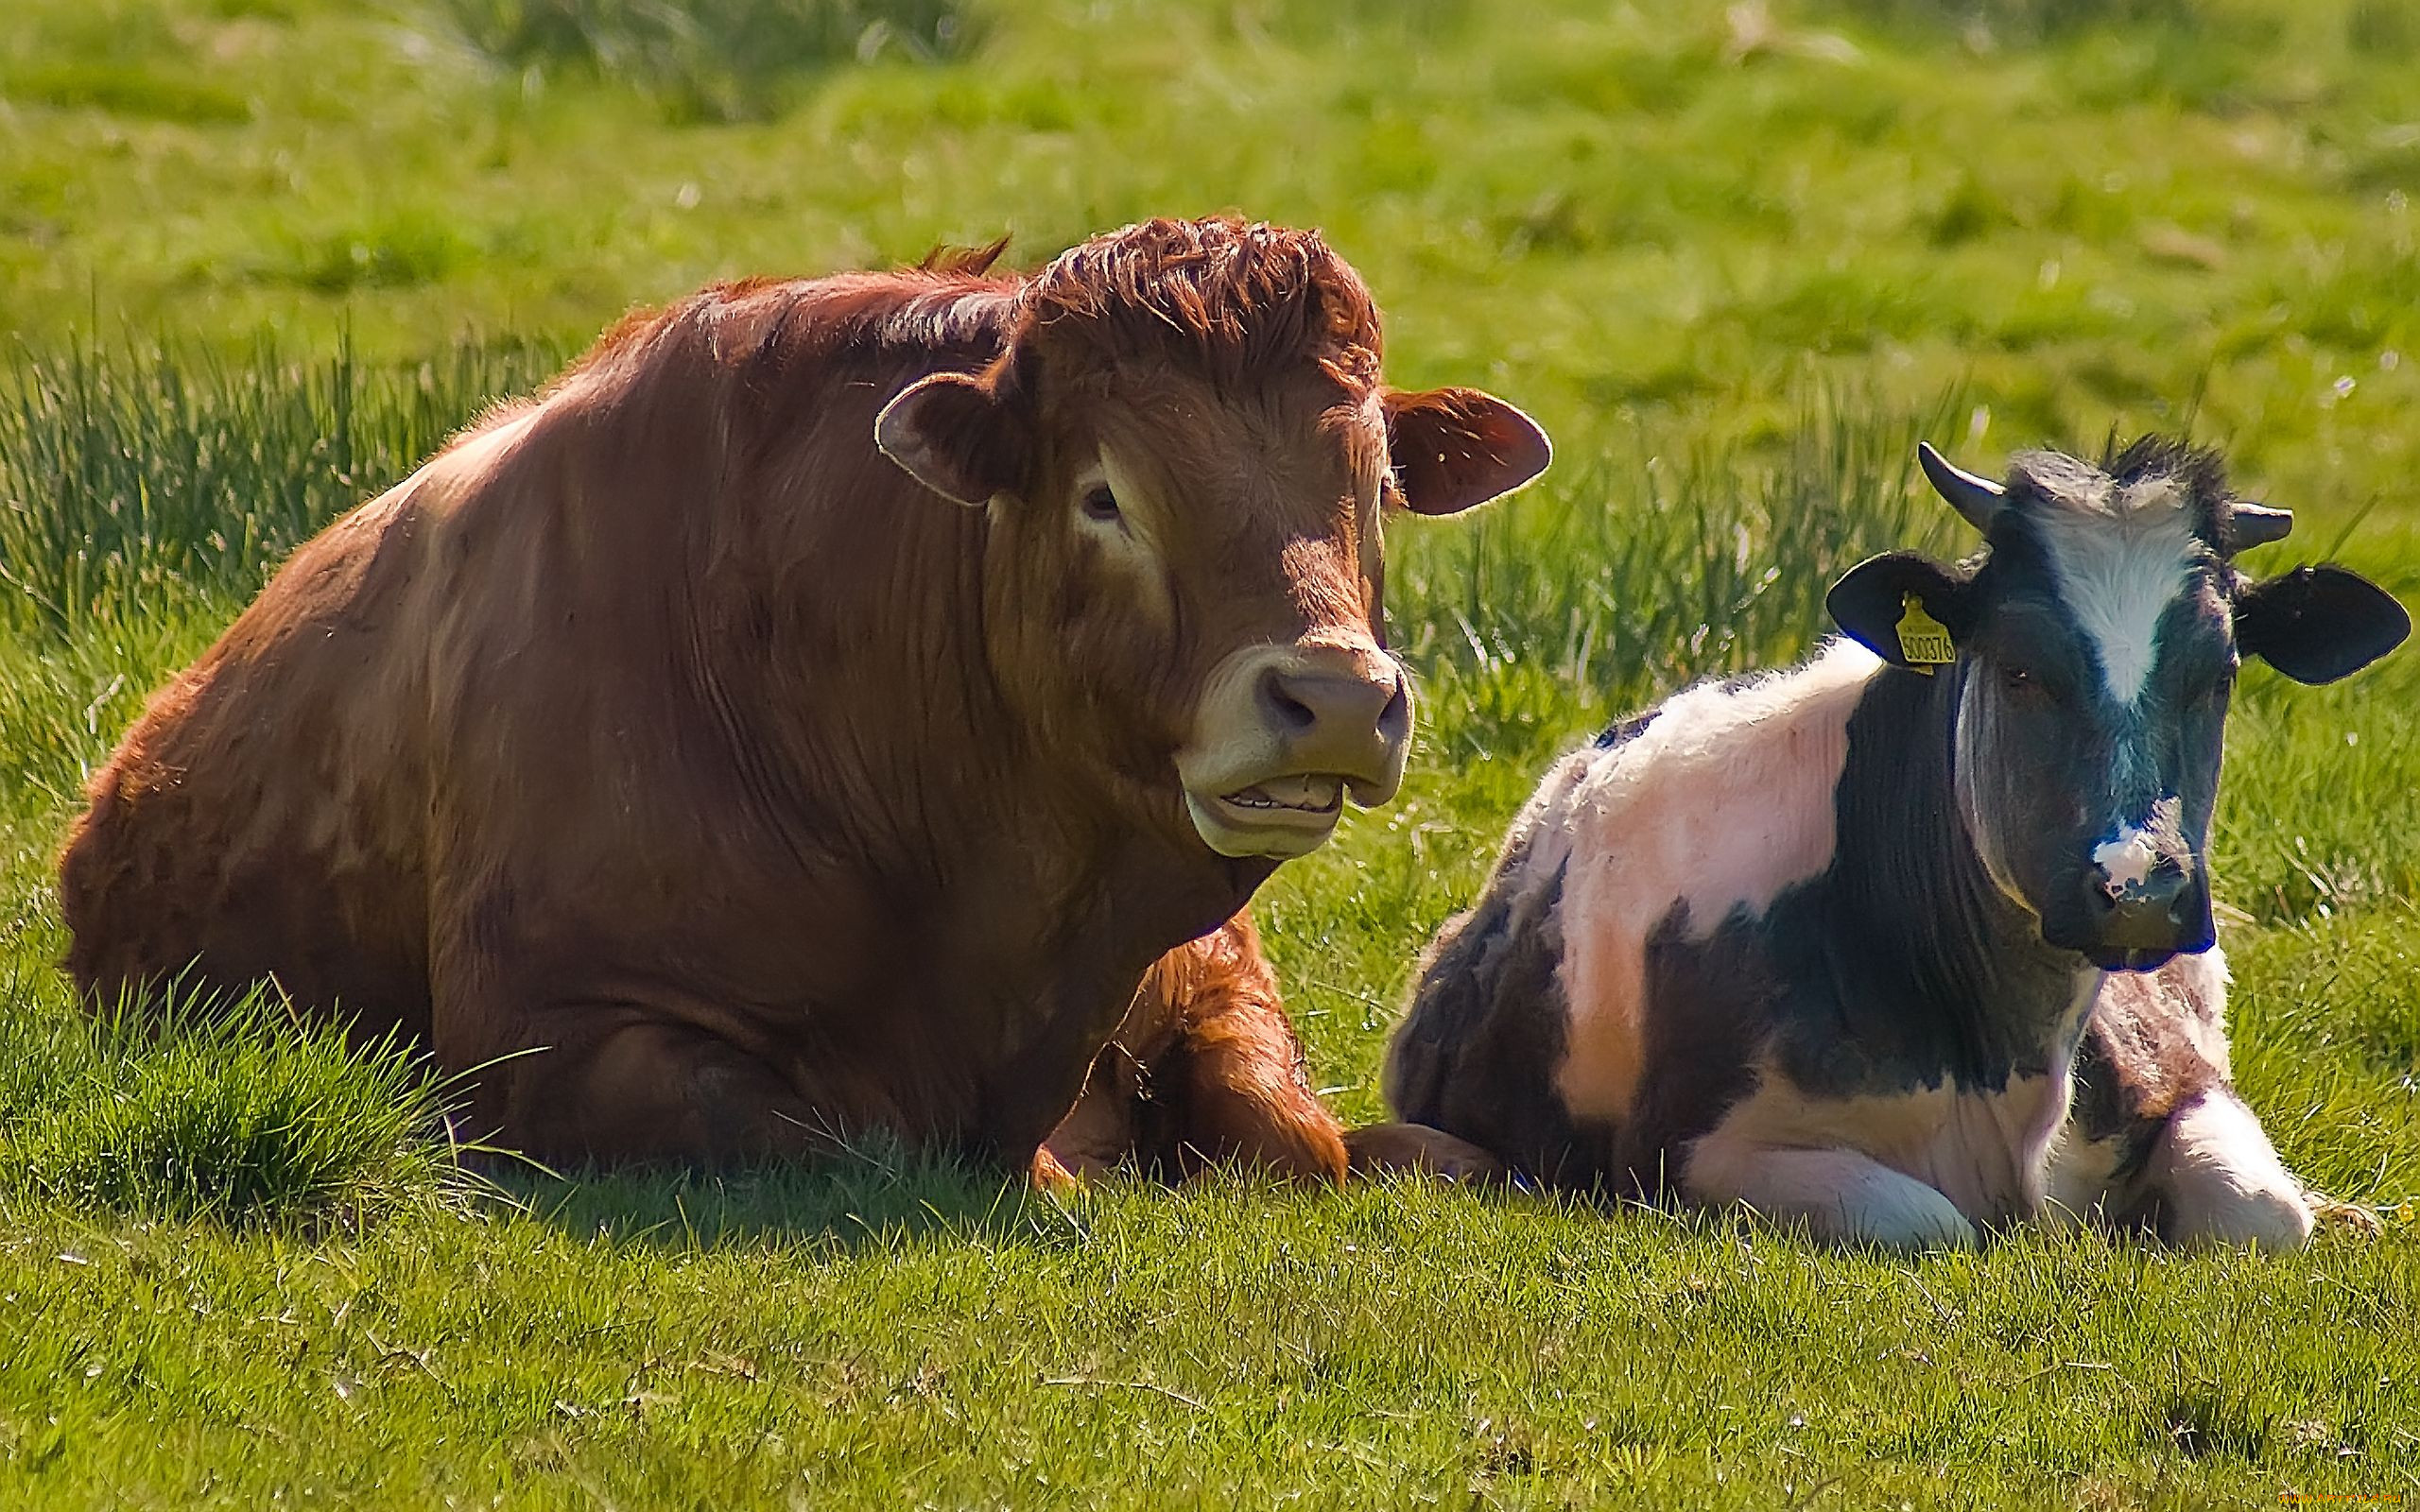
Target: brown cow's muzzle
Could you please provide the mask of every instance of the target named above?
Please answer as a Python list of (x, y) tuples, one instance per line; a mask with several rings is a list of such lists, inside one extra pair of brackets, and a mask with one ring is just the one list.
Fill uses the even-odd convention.
[(1313, 644), (1253, 647), (1230, 656), (1212, 676), (1196, 715), (1194, 738), (1176, 759), (1190, 818), (1204, 843), (1222, 855), (1288, 858), (1305, 853), (1326, 841), (1340, 816), (1345, 793), (1366, 807), (1390, 801), (1400, 785), (1412, 724), (1408, 679), (1392, 658), (1372, 644), (1353, 645)]

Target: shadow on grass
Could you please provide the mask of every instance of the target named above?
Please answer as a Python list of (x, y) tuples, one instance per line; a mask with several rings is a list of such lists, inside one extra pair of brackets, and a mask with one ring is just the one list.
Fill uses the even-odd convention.
[(1085, 1236), (1081, 1196), (1070, 1200), (1034, 1190), (1025, 1176), (963, 1160), (877, 1146), (857, 1148), (809, 1163), (770, 1163), (714, 1173), (668, 1169), (545, 1170), (510, 1157), (487, 1156), (481, 1162), (481, 1180), (532, 1219), (575, 1236), (684, 1251), (763, 1245), (801, 1244), (847, 1251), (894, 1246), (929, 1239), (1047, 1249), (1079, 1245)]
[(1080, 1247), (1090, 1239), (1097, 1204), (1128, 1198), (1183, 1209), (1244, 1203), (1254, 1194), (1280, 1194), (1288, 1201), (1349, 1203), (1369, 1194), (1388, 1202), (1403, 1185), (1420, 1189), (1419, 1207), (1443, 1199), (1484, 1209), (1566, 1208), (1606, 1213), (1631, 1205), (1505, 1184), (1458, 1186), (1411, 1176), (1357, 1178), (1341, 1193), (1321, 1185), (1301, 1185), (1249, 1169), (1217, 1166), (1174, 1182), (1130, 1167), (1067, 1194), (1037, 1190), (1023, 1174), (889, 1145), (859, 1145), (827, 1159), (713, 1173), (669, 1169), (549, 1172), (511, 1157), (484, 1157), (479, 1181), (530, 1218), (572, 1235), (683, 1252), (794, 1243), (849, 1252), (935, 1242), (1049, 1250)]

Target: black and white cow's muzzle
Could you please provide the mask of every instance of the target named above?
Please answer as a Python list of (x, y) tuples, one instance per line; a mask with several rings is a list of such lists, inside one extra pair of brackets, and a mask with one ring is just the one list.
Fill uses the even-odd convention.
[(2066, 899), (2043, 916), (2044, 937), (2051, 946), (2079, 952), (2103, 971), (2152, 971), (2177, 954), (2205, 952), (2216, 940), (2206, 868), (2197, 854), (2185, 850), (2122, 858), (2113, 867), (2105, 847), (2083, 868)]

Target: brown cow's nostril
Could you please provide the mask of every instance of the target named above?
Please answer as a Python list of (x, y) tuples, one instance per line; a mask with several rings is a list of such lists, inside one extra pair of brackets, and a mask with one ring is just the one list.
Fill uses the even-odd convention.
[(1391, 768), (1408, 733), (1409, 712), (1403, 678), (1391, 667), (1377, 673), (1297, 667), (1267, 672), (1256, 688), (1262, 717), (1284, 747), (1284, 763), (1294, 769), (1377, 779)]
[(1398, 672), (1392, 678), (1394, 688), (1393, 694), (1378, 716), (1377, 729), (1380, 735), (1391, 742), (1403, 740), (1409, 735), (1409, 714), (1408, 680)]
[(1260, 699), (1272, 726), (1286, 735), (1298, 736), (1308, 732), (1318, 725), (1320, 716), (1315, 708), (1297, 695), (1285, 675), (1272, 670), (1263, 678), (1260, 689)]

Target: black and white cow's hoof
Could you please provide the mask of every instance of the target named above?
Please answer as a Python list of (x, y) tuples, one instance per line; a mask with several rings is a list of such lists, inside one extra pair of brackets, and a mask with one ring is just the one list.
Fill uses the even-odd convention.
[(1461, 1184), (1497, 1184), (1510, 1181), (1510, 1167), (1481, 1147), (1426, 1125), (1397, 1123), (1355, 1129), (1345, 1135), (1351, 1175), (1361, 1178), (1400, 1174), (1412, 1174)]
[(2208, 1205), (2196, 1214), (2172, 1214), (2167, 1237), (2179, 1247), (2254, 1246), (2269, 1252), (2292, 1252), (2307, 1246), (2316, 1217), (2296, 1191), (2270, 1190), (2235, 1195), (2223, 1204)]
[(2303, 1195), (2316, 1226), (2341, 1229), (2356, 1237), (2365, 1240), (2379, 1238), (2384, 1232), (2384, 1224), (2376, 1211), (2357, 1204), (2341, 1202), (2306, 1187)]

